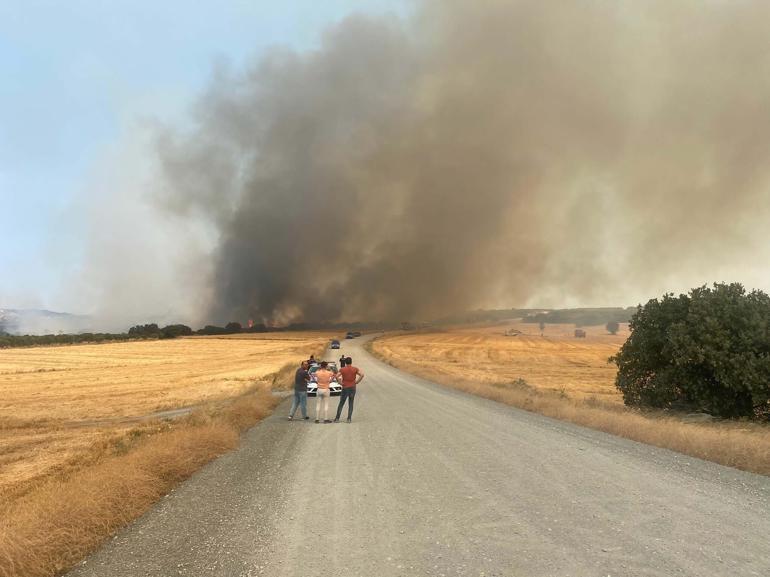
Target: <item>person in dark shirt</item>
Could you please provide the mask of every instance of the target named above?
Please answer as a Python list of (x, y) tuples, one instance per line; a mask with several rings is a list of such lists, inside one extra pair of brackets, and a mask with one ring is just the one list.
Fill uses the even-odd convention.
[(343, 355), (342, 355), (339, 360), (339, 367), (341, 368), (345, 366), (346, 362), (345, 356)]
[(300, 408), (303, 419), (306, 420), (309, 418), (307, 414), (307, 385), (310, 379), (308, 371), (308, 361), (303, 361), (295, 373), (294, 392), (294, 396), (290, 413), (288, 419), (293, 420), (298, 407)]

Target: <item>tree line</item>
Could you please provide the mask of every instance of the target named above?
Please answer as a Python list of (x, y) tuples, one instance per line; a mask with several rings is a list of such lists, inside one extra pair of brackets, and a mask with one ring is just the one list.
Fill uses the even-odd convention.
[(124, 333), (82, 333), (80, 334), (59, 334), (37, 335), (20, 335), (0, 334), (0, 349), (7, 348), (50, 345), (111, 342), (124, 341), (136, 338)]
[(293, 323), (287, 327), (277, 328), (258, 323), (244, 328), (240, 322), (229, 322), (225, 326), (207, 325), (197, 330), (183, 324), (173, 324), (162, 327), (155, 323), (137, 325), (133, 326), (123, 333), (92, 333), (66, 334), (28, 335), (16, 335), (0, 332), (0, 349), (20, 347), (90, 343), (115, 342), (134, 340), (159, 340), (196, 335), (225, 335), (243, 333), (258, 333), (284, 331), (353, 329), (366, 327), (381, 330), (392, 329), (394, 325), (383, 323), (373, 324), (355, 323)]
[(126, 333), (98, 333), (89, 332), (74, 334), (19, 335), (13, 335), (5, 333), (0, 333), (0, 348), (10, 348), (36, 346), (77, 344), (88, 343), (121, 342), (132, 340), (166, 339), (194, 334), (192, 329), (184, 325), (169, 325), (161, 328), (156, 324), (132, 326)]

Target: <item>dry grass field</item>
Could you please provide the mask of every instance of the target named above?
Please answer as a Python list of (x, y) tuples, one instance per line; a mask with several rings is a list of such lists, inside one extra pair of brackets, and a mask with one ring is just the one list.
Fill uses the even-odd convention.
[[(0, 577), (51, 576), (67, 568), (119, 527), (137, 516), (176, 483), (210, 460), (237, 445), (239, 433), (269, 413), (278, 400), (270, 390), (288, 383), (289, 372), (303, 357), (323, 351), (331, 335), (320, 333), (275, 333), (260, 335), (237, 335), (221, 337), (197, 337), (169, 340), (0, 350)], [(154, 412), (192, 406), (190, 414), (169, 422), (152, 416)]]
[[(602, 327), (586, 327), (587, 338), (574, 338), (574, 325), (547, 325), (542, 337), (536, 324), (512, 323), (491, 327), (467, 328), (435, 333), (409, 333), (378, 340), (373, 343), (373, 352), (388, 359), (397, 359), (400, 364), (418, 365), (435, 376), (460, 378), (477, 383), (506, 384), (522, 378), (531, 386), (541, 390), (558, 392), (580, 399), (594, 397), (603, 401), (622, 403), (622, 398), (613, 384), (617, 368), (606, 360), (616, 353), (628, 336), (627, 326), (623, 325), (617, 335), (611, 335)], [(507, 329), (516, 329), (524, 333), (518, 336), (504, 336)]]
[[(573, 325), (547, 325), (542, 337), (537, 325), (510, 324), (431, 332), (395, 333), (370, 341), (369, 348), (374, 355), (396, 367), (424, 378), (474, 394), (549, 416), (756, 473), (770, 475), (770, 427), (764, 424), (732, 421), (693, 422), (683, 415), (627, 409), (614, 385), (615, 366), (607, 362), (629, 335), (624, 325), (618, 335), (609, 335), (603, 327), (585, 327), (586, 338), (575, 338)], [(523, 331), (519, 336), (505, 336), (505, 331), (512, 328)]]
[(69, 464), (74, 464), (105, 443), (113, 442), (139, 425), (132, 419), (159, 411), (214, 402), (239, 395), (268, 379), (289, 363), (296, 363), (328, 341), (327, 335), (315, 333), (272, 333), (265, 335), (240, 335), (217, 338), (201, 337), (159, 341), (143, 341), (107, 344), (10, 349), (0, 351), (0, 444), (4, 447), (0, 459), (0, 495), (13, 495), (30, 482)]

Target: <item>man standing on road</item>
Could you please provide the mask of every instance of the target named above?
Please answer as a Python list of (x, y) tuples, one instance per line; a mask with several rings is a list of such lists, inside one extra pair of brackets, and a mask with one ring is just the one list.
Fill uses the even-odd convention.
[(330, 393), (330, 384), (335, 374), (328, 369), (328, 362), (322, 361), (319, 368), (315, 374), (317, 386), (316, 393), (317, 397), (316, 404), (316, 417), (315, 422), (319, 424), (322, 405), (324, 414), (324, 423), (328, 423), (332, 422), (328, 418), (328, 413)]
[(301, 413), (304, 420), (308, 420), (307, 409), (307, 384), (310, 379), (308, 371), (308, 361), (303, 361), (295, 373), (294, 396), (290, 413), (288, 419), (293, 420), (296, 411), (299, 406)]
[(356, 390), (356, 386), (363, 380), (364, 374), (356, 367), (352, 365), (352, 357), (346, 357), (344, 366), (339, 371), (342, 382), (342, 390), (334, 422), (339, 422), (342, 410), (347, 398), (348, 401), (348, 413), (347, 422), (350, 423), (352, 419), (352, 415)]

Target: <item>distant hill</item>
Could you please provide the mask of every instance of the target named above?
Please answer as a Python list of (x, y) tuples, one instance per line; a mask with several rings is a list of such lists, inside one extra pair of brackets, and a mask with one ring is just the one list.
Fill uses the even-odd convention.
[(90, 330), (90, 318), (86, 316), (51, 311), (39, 309), (0, 309), (0, 334), (38, 334), (77, 333)]

